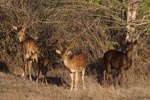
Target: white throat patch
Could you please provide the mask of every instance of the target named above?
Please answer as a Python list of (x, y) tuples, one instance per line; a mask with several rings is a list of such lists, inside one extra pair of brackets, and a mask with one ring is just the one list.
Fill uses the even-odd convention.
[(67, 62), (68, 64), (67, 60), (63, 60), (65, 66), (67, 66)]

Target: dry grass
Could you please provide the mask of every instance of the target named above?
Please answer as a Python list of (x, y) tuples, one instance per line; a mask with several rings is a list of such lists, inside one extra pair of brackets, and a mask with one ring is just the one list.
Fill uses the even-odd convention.
[[(80, 89), (81, 84), (79, 84), (79, 89), (76, 91), (70, 91), (69, 88), (67, 88), (63, 86), (58, 86), (55, 84), (53, 84), (49, 83), (48, 85), (36, 83), (37, 82), (32, 82), (28, 80), (22, 80), (21, 78), (11, 74), (7, 74), (0, 72), (0, 100), (43, 100), (51, 100), (49, 99), (58, 100), (149, 100), (150, 98), (150, 84), (144, 85), (145, 84), (136, 85), (136, 82), (134, 86), (130, 87), (117, 87), (116, 89), (112, 88), (114, 87), (104, 88), (98, 84), (96, 80), (91, 76), (87, 76), (85, 77), (86, 81), (86, 89), (84, 90)], [(145, 83), (150, 83), (150, 80), (145, 80)], [(79, 83), (81, 83), (80, 80)]]

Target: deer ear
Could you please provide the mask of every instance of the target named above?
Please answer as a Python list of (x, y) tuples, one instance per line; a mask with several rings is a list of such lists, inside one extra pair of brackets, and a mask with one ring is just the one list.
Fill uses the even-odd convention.
[(68, 51), (67, 55), (72, 55), (72, 52), (70, 51)]
[(74, 54), (70, 51), (68, 51), (67, 56), (71, 58), (73, 55)]
[(60, 50), (56, 50), (57, 55), (58, 54), (61, 54), (61, 51)]
[(18, 27), (16, 26), (12, 26), (12, 27), (16, 32), (18, 29)]
[(26, 28), (24, 26), (23, 28), (22, 26), (22, 30), (24, 33)]

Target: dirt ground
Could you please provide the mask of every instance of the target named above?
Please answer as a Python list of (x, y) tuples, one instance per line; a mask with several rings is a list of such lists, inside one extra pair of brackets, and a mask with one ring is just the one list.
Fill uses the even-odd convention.
[(150, 85), (144, 85), (131, 87), (127, 88), (123, 88), (119, 87), (115, 89), (111, 87), (107, 88), (104, 88), (97, 83), (91, 76), (87, 76), (85, 77), (86, 85), (86, 89), (84, 90), (82, 90), (80, 84), (81, 82), (79, 80), (79, 89), (75, 91), (71, 91), (70, 92), (69, 87), (70, 86), (66, 87), (62, 85), (60, 86), (58, 85), (49, 83), (48, 85), (37, 83), (34, 81), (24, 80), (20, 77), (15, 75), (3, 73), (4, 72), (0, 72), (0, 100), (150, 100)]

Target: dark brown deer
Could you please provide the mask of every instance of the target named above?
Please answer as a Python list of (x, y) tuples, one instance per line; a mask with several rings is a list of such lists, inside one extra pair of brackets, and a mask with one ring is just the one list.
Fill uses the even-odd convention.
[(113, 75), (112, 69), (114, 69), (118, 71), (122, 74), (122, 70), (128, 70), (132, 65), (132, 58), (133, 54), (132, 56), (134, 46), (137, 44), (137, 40), (133, 40), (135, 41), (128, 42), (126, 45), (126, 51), (125, 53), (115, 50), (110, 50), (104, 53), (103, 59), (104, 61), (105, 66), (104, 77), (104, 86), (106, 83), (106, 79), (108, 82), (108, 79), (112, 80), (112, 73)]
[[(28, 69), (29, 73), (29, 79), (32, 80), (31, 74), (32, 64), (33, 60), (32, 62), (31, 56), (34, 54), (37, 54), (37, 57), (38, 57), (39, 52), (38, 49), (36, 42), (33, 38), (29, 37), (27, 37), (25, 33), (26, 27), (25, 25), (21, 27), (13, 26), (12, 27), (16, 32), (17, 35), (19, 39), (22, 44), (23, 52), (23, 56), (25, 65), (23, 69), (22, 77), (25, 79), (26, 79), (26, 74)], [(39, 60), (38, 59), (38, 58), (34, 58), (35, 59)]]
[(55, 51), (57, 52), (56, 53), (60, 55), (63, 60), (64, 64), (66, 67), (67, 68), (68, 68), (70, 72), (71, 82), (71, 90), (75, 89), (76, 90), (77, 90), (78, 80), (78, 76), (79, 72), (82, 72), (82, 81), (83, 89), (85, 89), (84, 76), (86, 68), (87, 58), (87, 56), (86, 55), (82, 53), (78, 54), (73, 54), (69, 46), (68, 48), (64, 50), (59, 41), (57, 45), (57, 47), (60, 49)]
[(37, 82), (40, 80), (43, 84), (45, 82), (47, 85), (47, 74), (49, 61), (47, 58), (43, 57), (39, 57), (39, 58), (38, 62), (39, 60), (38, 64), (39, 68), (38, 66), (38, 75), (36, 81)]

